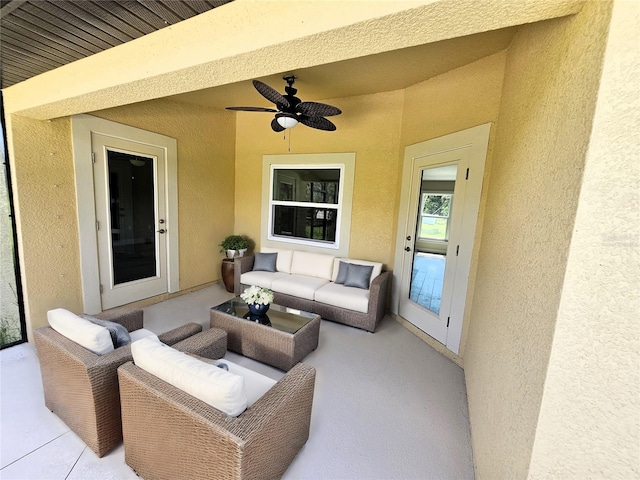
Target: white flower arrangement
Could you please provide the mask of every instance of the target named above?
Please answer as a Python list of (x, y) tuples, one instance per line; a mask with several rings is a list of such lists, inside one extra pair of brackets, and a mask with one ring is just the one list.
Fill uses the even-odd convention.
[(274, 301), (274, 296), (272, 291), (268, 289), (257, 286), (249, 286), (240, 296), (247, 304), (251, 304), (268, 305)]

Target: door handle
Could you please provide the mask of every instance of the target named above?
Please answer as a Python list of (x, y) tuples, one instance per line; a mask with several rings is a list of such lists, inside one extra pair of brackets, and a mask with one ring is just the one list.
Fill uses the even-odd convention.
[(406, 239), (408, 241), (412, 240), (411, 239), (411, 236), (407, 236)]
[(404, 250), (407, 252), (410, 252), (411, 251), (410, 247), (407, 246), (407, 248), (406, 246)]
[(157, 233), (163, 234), (167, 231), (165, 229), (161, 229), (157, 231), (159, 232)]

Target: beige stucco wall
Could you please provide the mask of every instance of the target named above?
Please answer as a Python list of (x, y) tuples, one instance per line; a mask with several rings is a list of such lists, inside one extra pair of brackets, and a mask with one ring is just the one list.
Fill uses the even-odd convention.
[(580, 13), (573, 17), (526, 26), (520, 29), (508, 50), (502, 100), (495, 141), (472, 311), (464, 360), (477, 479), (524, 479), (528, 473), (559, 306), (598, 86), (610, 7), (610, 2), (588, 2)]
[(46, 324), (46, 311), (52, 308), (59, 307), (75, 311), (82, 311), (82, 299), (73, 158), (71, 144), (71, 127), (69, 118), (50, 121), (39, 121), (13, 115), (8, 126), (12, 140), (10, 154), (18, 223), (18, 230), (26, 311), (29, 337), (32, 329)]
[[(393, 245), (395, 233), (394, 217), (396, 210), (395, 198), (398, 180), (399, 144), (403, 97), (402, 90), (378, 94), (326, 100), (330, 104), (338, 106), (345, 113), (332, 119), (338, 129), (334, 132), (319, 131), (300, 125), (290, 131), (290, 154), (355, 152), (356, 156), (350, 243), (350, 255), (382, 262), (390, 269), (393, 265)], [(262, 155), (289, 153), (289, 137), (285, 140), (282, 133), (274, 133), (269, 126), (272, 117), (267, 114), (239, 113), (237, 118), (235, 232), (249, 235), (259, 246), (261, 222), (260, 218), (262, 183)]]
[[(485, 166), (484, 185), (488, 184), (491, 167), (492, 147), (500, 106), (506, 56), (506, 52), (501, 52), (416, 85), (410, 87), (405, 90), (401, 141), (401, 149), (409, 145), (487, 123), (493, 123)], [(462, 363), (470, 317), (481, 238), (487, 189), (483, 188), (481, 198), (468, 284), (465, 312), (463, 322), (463, 330), (457, 362)], [(437, 342), (428, 342), (442, 352), (449, 355), (444, 347), (440, 348)], [(396, 193), (399, 202), (400, 189)], [(394, 220), (397, 225), (397, 215)]]
[(640, 478), (640, 279), (640, 100), (637, 80), (640, 76), (640, 30), (640, 6), (639, 2), (615, 1), (602, 78), (571, 245), (531, 462), (530, 479), (561, 478), (566, 479), (604, 478), (625, 480)]
[(156, 100), (92, 113), (99, 117), (169, 136), (177, 139), (178, 157), (178, 192), (180, 289), (184, 290), (221, 279), (220, 266), (222, 257), (218, 245), (224, 237), (232, 233), (234, 217), (234, 165), (235, 117), (231, 112), (161, 100)]

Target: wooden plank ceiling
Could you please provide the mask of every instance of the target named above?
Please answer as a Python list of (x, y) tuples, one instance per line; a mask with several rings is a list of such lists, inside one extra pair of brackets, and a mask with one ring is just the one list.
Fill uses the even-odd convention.
[(1, 89), (47, 71), (129, 41), (225, 4), (233, 0), (0, 0), (0, 65)]

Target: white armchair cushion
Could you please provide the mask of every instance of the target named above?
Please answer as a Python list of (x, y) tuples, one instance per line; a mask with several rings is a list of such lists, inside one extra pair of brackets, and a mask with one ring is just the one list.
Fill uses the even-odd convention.
[(351, 263), (359, 265), (369, 266), (373, 266), (373, 269), (369, 283), (374, 279), (381, 274), (383, 264), (379, 262), (374, 262), (363, 260), (354, 259), (346, 258), (335, 258), (334, 262), (333, 271), (331, 279), (332, 282), (335, 282), (338, 274), (340, 261), (347, 263)]
[(277, 253), (276, 269), (278, 272), (291, 273), (291, 265), (293, 253), (293, 250), (279, 249), (264, 247), (260, 249), (262, 253)]
[(245, 410), (248, 402), (244, 378), (181, 352), (151, 338), (145, 338), (130, 344), (134, 363), (139, 367), (172, 385), (199, 399), (230, 416), (237, 416)]
[(256, 285), (265, 288), (272, 289), (272, 282), (280, 278), (290, 276), (286, 273), (280, 272), (252, 271), (242, 273), (240, 282), (245, 285)]
[(49, 325), (55, 330), (62, 335), (96, 354), (101, 355), (111, 352), (114, 348), (110, 333), (107, 329), (78, 316), (67, 310), (59, 308), (47, 312), (47, 317)]
[(140, 340), (144, 338), (151, 337), (155, 339), (156, 341), (160, 341), (156, 335), (151, 331), (147, 329), (143, 328), (142, 328), (131, 332), (130, 333), (131, 341), (132, 343), (136, 341)]
[(271, 289), (276, 292), (294, 296), (310, 300), (314, 300), (315, 290), (330, 282), (325, 279), (299, 275), (285, 275), (284, 277), (273, 281)]
[(349, 287), (331, 282), (316, 290), (314, 299), (318, 302), (364, 313), (368, 313), (369, 295), (370, 291), (361, 288)]
[(260, 398), (272, 387), (276, 384), (276, 381), (266, 376), (225, 359), (212, 361), (215, 365), (226, 364), (230, 373), (242, 376), (245, 381), (245, 385), (247, 396), (247, 408), (251, 406)]
[(320, 254), (298, 251), (294, 251), (291, 267), (291, 274), (320, 278), (331, 280), (334, 267), (334, 261), (335, 257), (330, 255)]

